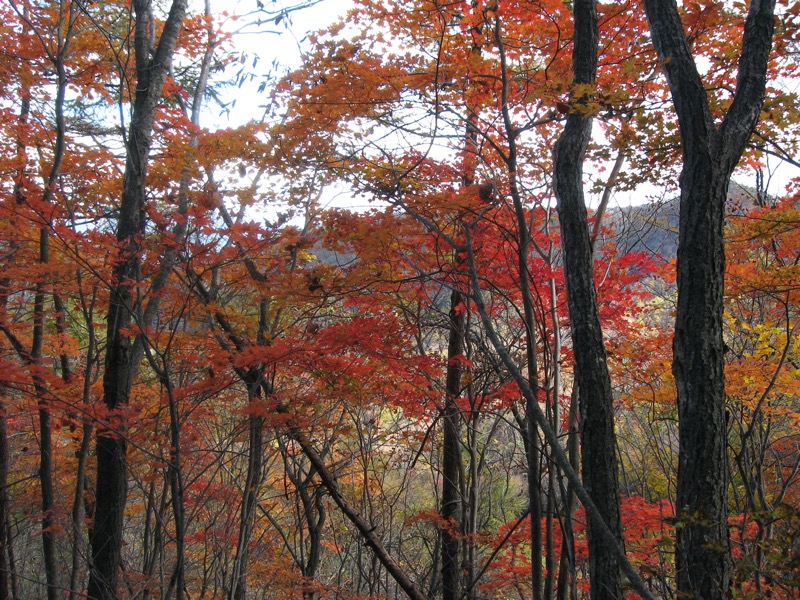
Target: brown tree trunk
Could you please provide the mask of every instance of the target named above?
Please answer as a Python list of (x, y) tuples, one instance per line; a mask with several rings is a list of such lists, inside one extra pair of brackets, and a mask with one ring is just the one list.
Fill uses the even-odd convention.
[[(239, 534), (239, 540), (233, 566), (232, 585), (229, 595), (229, 600), (245, 600), (247, 591), (247, 570), (249, 558), (248, 549), (253, 526), (258, 488), (261, 478), (264, 429), (264, 417), (250, 415), (249, 420), (248, 461), (245, 485), (240, 513)], [(257, 397), (257, 391), (253, 397)]]
[(727, 115), (717, 128), (674, 0), (644, 0), (653, 41), (665, 70), (679, 122), (683, 152), (677, 268), (678, 301), (673, 349), (673, 371), (677, 385), (679, 425), (679, 457), (676, 511), (682, 526), (677, 529), (676, 570), (678, 592), (681, 597), (720, 600), (728, 596), (731, 568), (727, 519), (727, 451), (723, 343), (723, 289), (725, 265), (723, 239), (725, 205), (732, 171), (739, 161), (757, 121), (763, 103), (767, 66), (774, 25), (775, 0), (753, 0), (745, 24), (735, 95)]
[[(566, 283), (575, 362), (575, 380), (580, 404), (581, 420), (582, 471), (584, 486), (619, 543), (623, 541), (618, 489), (613, 397), (595, 291), (592, 249), (583, 191), (582, 172), (583, 160), (590, 137), (593, 119), (579, 106), (586, 98), (572, 96), (573, 109), (567, 117), (565, 127), (554, 149), (554, 182), (565, 260)], [(594, 84), (597, 65), (597, 18), (594, 0), (577, 0), (573, 6), (575, 26), (573, 56), (573, 84)], [(617, 560), (607, 542), (597, 531), (597, 523), (590, 520), (587, 527), (589, 547), (591, 597), (596, 600), (615, 600), (622, 597), (622, 579)]]

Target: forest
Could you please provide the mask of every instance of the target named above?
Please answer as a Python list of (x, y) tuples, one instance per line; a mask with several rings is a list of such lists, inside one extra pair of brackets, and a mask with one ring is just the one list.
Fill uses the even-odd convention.
[[(515, 600), (800, 599), (800, 3), (789, 0), (358, 0), (333, 23), (305, 34), (294, 21), (336, 0), (194, 0), (1, 0), (0, 5), (0, 438), (0, 600), (511, 599)], [(295, 65), (271, 59), (295, 44), (303, 50)]]

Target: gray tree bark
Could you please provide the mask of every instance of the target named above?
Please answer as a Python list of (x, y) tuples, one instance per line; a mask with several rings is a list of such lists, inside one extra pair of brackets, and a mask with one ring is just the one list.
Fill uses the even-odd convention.
[[(151, 56), (153, 20), (150, 1), (133, 0), (135, 16), (134, 49), (136, 64), (136, 93), (127, 142), (126, 165), (116, 233), (120, 248), (113, 274), (107, 323), (107, 345), (104, 379), (104, 402), (110, 416), (128, 403), (132, 383), (138, 371), (140, 352), (134, 352), (132, 339), (125, 330), (131, 325), (139, 303), (133, 285), (137, 280), (140, 263), (141, 248), (137, 239), (145, 228), (145, 181), (154, 121), (186, 10), (187, 0), (174, 0), (157, 46)], [(116, 595), (122, 538), (123, 515), (127, 495), (125, 426), (121, 419), (112, 418), (98, 428), (96, 445), (97, 471), (95, 516), (90, 537), (91, 551), (91, 566), (87, 595), (94, 600), (114, 600)]]
[(457, 401), (461, 391), (461, 378), (462, 368), (460, 360), (464, 356), (466, 299), (461, 292), (454, 289), (451, 293), (451, 304), (449, 314), (448, 353), (448, 361), (446, 369), (445, 404), (442, 417), (443, 431), (442, 458), (442, 493), (440, 515), (450, 524), (442, 530), (442, 600), (456, 600), (460, 597), (461, 581), (461, 566), (459, 558), (460, 541), (459, 536), (462, 508), (460, 481), (463, 468), (461, 456), (460, 424), (462, 417)]
[[(575, 360), (575, 377), (580, 405), (581, 452), (583, 484), (619, 544), (623, 542), (618, 489), (616, 451), (613, 412), (613, 394), (597, 305), (594, 281), (593, 254), (583, 190), (582, 171), (583, 161), (590, 137), (593, 119), (584, 106), (586, 98), (573, 96), (571, 112), (567, 116), (565, 127), (554, 148), (554, 186), (557, 203), (565, 262), (566, 285)], [(598, 33), (597, 17), (594, 0), (575, 0), (573, 7), (575, 30), (573, 37), (573, 85), (593, 84), (596, 78)], [(623, 597), (621, 572), (615, 556), (607, 541), (597, 530), (597, 524), (590, 520), (587, 528), (589, 549), (591, 596), (594, 600), (614, 600)]]
[(726, 429), (723, 344), (723, 289), (725, 265), (723, 238), (725, 206), (731, 175), (758, 120), (766, 85), (766, 73), (774, 25), (774, 0), (753, 0), (746, 20), (734, 100), (720, 125), (716, 125), (674, 0), (644, 0), (653, 41), (665, 70), (679, 122), (683, 154), (677, 268), (678, 301), (673, 348), (673, 371), (677, 385), (679, 425), (679, 458), (676, 508), (681, 525), (677, 530), (676, 572), (678, 592), (681, 597), (720, 600), (728, 597), (731, 567), (728, 530)]

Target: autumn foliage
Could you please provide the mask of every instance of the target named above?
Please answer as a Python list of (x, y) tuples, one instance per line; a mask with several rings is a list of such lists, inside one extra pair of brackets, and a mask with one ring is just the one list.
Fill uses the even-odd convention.
[[(247, 15), (226, 14), (230, 7), (189, 5), (156, 103), (145, 164), (133, 159), (143, 59), (154, 60), (174, 2), (7, 1), (0, 9), (0, 598), (85, 598), (90, 579), (101, 585), (97, 510), (108, 491), (97, 455), (116, 441), (125, 491), (115, 501), (122, 515), (116, 586), (102, 598), (447, 598), (590, 598), (586, 509), (567, 470), (579, 470), (581, 421), (561, 238), (553, 188), (553, 147), (569, 114), (591, 115), (595, 122), (584, 173), (598, 310), (613, 388), (619, 490), (625, 553), (654, 598), (676, 597), (675, 537), (684, 522), (675, 510), (679, 436), (671, 350), (675, 303), (676, 190), (682, 161), (678, 125), (641, 5), (627, 1), (600, 4), (598, 81), (585, 89), (572, 87), (572, 15), (569, 3), (550, 1), (360, 0), (339, 22), (307, 36), (301, 65), (276, 77), (239, 43), (248, 27), (289, 28), (293, 11), (258, 2)], [(732, 598), (796, 599), (800, 593), (800, 400), (800, 265), (800, 187), (768, 188), (764, 176), (777, 158), (796, 169), (798, 4), (779, 6), (765, 107), (735, 178), (758, 183), (732, 186), (726, 227), (725, 328), (729, 541)], [(746, 3), (683, 2), (684, 25), (718, 120), (731, 103)], [(134, 234), (121, 237), (122, 198), (131, 183), (132, 162), (142, 169), (143, 200), (133, 216)], [(442, 540), (458, 557), (455, 590), (442, 589)], [(115, 339), (122, 344), (126, 381), (107, 381)], [(443, 488), (457, 491), (457, 507), (443, 518)], [(125, 402), (108, 403), (109, 385), (128, 386)], [(539, 410), (568, 465), (561, 462), (534, 411)], [(464, 338), (461, 352), (447, 354), (457, 323)], [(453, 452), (442, 444), (447, 419), (458, 442)], [(127, 317), (121, 329), (107, 320), (118, 304)], [(280, 45), (286, 39), (264, 30), (263, 45)], [(135, 24), (148, 5), (148, 29)], [(443, 481), (448, 459), (458, 477)]]

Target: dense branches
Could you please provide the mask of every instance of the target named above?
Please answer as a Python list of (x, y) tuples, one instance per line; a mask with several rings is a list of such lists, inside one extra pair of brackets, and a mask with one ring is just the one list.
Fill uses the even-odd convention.
[[(723, 202), (719, 193), (744, 147), (751, 169), (761, 155), (747, 149), (767, 59), (765, 5), (754, 3), (746, 25), (737, 8), (687, 2), (680, 9), (652, 0), (654, 52), (643, 12), (634, 4), (550, 1), (503, 3), (359, 0), (346, 20), (305, 38), (303, 62), (278, 80), (261, 46), (259, 60), (238, 42), (237, 32), (288, 27), (293, 11), (265, 5), (233, 18), (209, 2), (13, 2), (0, 5), (6, 27), (0, 33), (0, 499), (0, 599), (66, 595), (125, 600), (387, 598), (666, 598), (685, 593), (797, 598), (799, 577), (791, 549), (800, 534), (798, 423), (797, 199), (736, 188), (728, 229), (727, 288), (697, 283), (721, 266)], [(676, 292), (670, 228), (677, 227), (677, 202), (638, 208), (614, 207), (614, 194), (648, 182), (662, 185), (679, 169), (677, 129), (684, 135), (684, 199), (677, 288), (679, 321), (709, 288), (713, 302), (677, 328), (675, 369), (681, 403), (675, 405), (670, 317)], [(715, 478), (727, 451), (735, 459), (714, 490), (714, 524), (691, 513), (684, 475), (693, 460)], [(793, 97), (771, 85), (761, 135), (791, 150)], [(721, 374), (727, 368), (725, 416), (716, 400), (707, 416), (692, 411), (707, 404), (685, 396), (687, 373)], [(788, 9), (769, 77), (796, 72), (790, 63), (795, 8)], [(685, 451), (694, 434), (716, 445), (705, 466)], [(249, 95), (265, 106), (264, 121), (250, 121)], [(706, 245), (708, 262), (687, 260), (687, 251)], [(661, 66), (667, 71), (678, 109), (673, 115)], [(693, 544), (698, 534), (716, 536), (717, 545)], [(715, 563), (692, 572), (689, 558)], [(669, 44), (686, 30), (689, 48)], [(691, 50), (705, 69), (690, 73)], [(681, 482), (675, 494), (679, 438)]]

